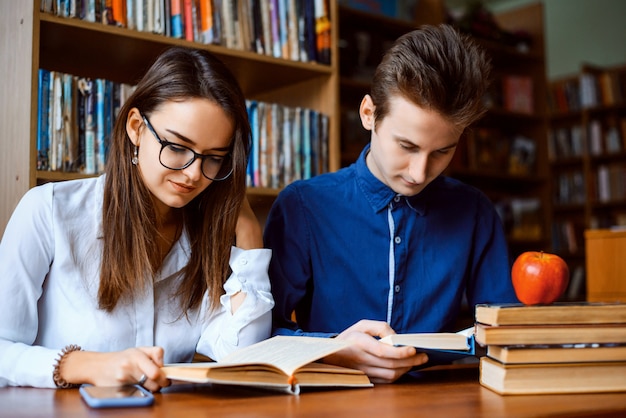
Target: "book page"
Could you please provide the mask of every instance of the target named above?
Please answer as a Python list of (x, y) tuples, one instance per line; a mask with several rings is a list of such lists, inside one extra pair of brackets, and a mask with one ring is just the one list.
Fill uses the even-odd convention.
[(221, 360), (218, 364), (267, 363), (276, 366), (290, 376), (299, 368), (307, 364), (347, 347), (349, 344), (336, 339), (298, 336), (277, 336), (245, 348), (238, 350)]
[(380, 339), (381, 342), (392, 345), (404, 345), (413, 346), (417, 348), (447, 350), (470, 350), (471, 346), (467, 339), (473, 334), (474, 326), (455, 333), (422, 333), (400, 334), (392, 334)]

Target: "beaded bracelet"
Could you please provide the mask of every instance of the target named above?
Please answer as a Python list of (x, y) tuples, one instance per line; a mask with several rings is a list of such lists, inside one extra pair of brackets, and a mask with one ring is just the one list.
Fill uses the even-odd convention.
[(60, 374), (60, 367), (67, 354), (74, 351), (81, 351), (81, 347), (74, 344), (66, 345), (59, 354), (53, 369), (53, 380), (56, 386), (63, 389), (67, 388), (78, 387), (78, 384), (72, 384), (63, 379)]

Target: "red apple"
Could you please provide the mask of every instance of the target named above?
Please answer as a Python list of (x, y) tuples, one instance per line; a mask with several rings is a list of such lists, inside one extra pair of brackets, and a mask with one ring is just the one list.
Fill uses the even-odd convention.
[(512, 283), (519, 301), (527, 305), (544, 304), (549, 304), (557, 300), (567, 288), (569, 281), (569, 269), (565, 261), (560, 257), (556, 255), (542, 252), (532, 251), (528, 251), (519, 255), (512, 267)]

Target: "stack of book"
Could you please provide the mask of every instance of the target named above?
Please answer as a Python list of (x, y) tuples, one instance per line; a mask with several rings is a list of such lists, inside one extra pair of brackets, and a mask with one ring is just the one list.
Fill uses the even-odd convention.
[(480, 359), (480, 384), (500, 394), (588, 393), (593, 392), (611, 392), (626, 391), (626, 303), (606, 303), (573, 302), (531, 306), (518, 304), (490, 305), (476, 305), (475, 341), (486, 348), (486, 355)]

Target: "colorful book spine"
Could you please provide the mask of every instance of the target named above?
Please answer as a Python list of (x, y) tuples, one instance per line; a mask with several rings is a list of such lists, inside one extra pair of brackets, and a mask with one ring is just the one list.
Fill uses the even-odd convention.
[(328, 5), (326, 0), (315, 0), (315, 25), (316, 45), (317, 61), (324, 64), (330, 64), (331, 31), (331, 26)]
[(200, 0), (199, 3), (200, 14), (201, 30), (201, 42), (207, 44), (211, 44), (214, 42), (213, 29), (213, 5), (211, 0)]
[(272, 55), (276, 58), (280, 58), (282, 55), (280, 40), (280, 28), (278, 7), (278, 0), (269, 0), (269, 11), (270, 13), (269, 18), (271, 34)]
[(96, 150), (95, 146), (96, 142), (96, 94), (94, 81), (89, 79), (84, 79), (83, 91), (85, 95), (85, 167), (85, 174), (96, 174)]
[(193, 7), (192, 0), (183, 0), (183, 11), (182, 9), (183, 18), (184, 38), (189, 41), (194, 41), (194, 36), (193, 13)]
[(183, 38), (184, 34), (183, 29), (183, 8), (180, 0), (170, 0), (171, 22), (171, 36), (174, 38)]
[(289, 59), (290, 57), (289, 35), (288, 26), (288, 13), (287, 0), (278, 0), (278, 18), (279, 38), (281, 53), (281, 57), (284, 59)]
[(63, 74), (62, 80), (63, 86), (62, 115), (62, 144), (61, 163), (60, 168), (64, 171), (70, 171), (74, 163), (76, 151), (74, 148), (73, 133), (74, 113), (73, 108), (74, 104), (74, 87), (73, 76), (69, 74)]
[(105, 80), (99, 78), (95, 80), (96, 92), (96, 106), (95, 115), (96, 119), (95, 132), (95, 147), (96, 169), (96, 173), (101, 173), (104, 171), (105, 157)]
[(38, 76), (38, 116), (37, 139), (37, 170), (47, 170), (49, 167), (48, 158), (50, 143), (49, 127), (50, 129), (48, 114), (49, 114), (50, 98), (50, 82), (51, 78), (50, 71), (43, 69), (39, 69)]

